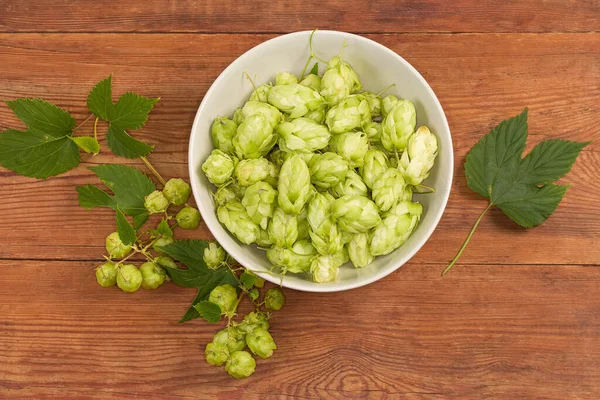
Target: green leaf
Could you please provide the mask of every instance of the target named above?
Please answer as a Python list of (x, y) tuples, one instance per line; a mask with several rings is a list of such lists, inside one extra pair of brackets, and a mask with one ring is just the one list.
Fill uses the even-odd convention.
[(110, 125), (106, 134), (107, 140), (107, 144), (113, 153), (126, 158), (132, 159), (148, 155), (153, 151), (154, 147), (136, 139), (131, 136), (125, 131)]
[(98, 142), (95, 138), (87, 136), (83, 136), (79, 137), (71, 137), (71, 140), (81, 149), (87, 153), (91, 153), (95, 155), (100, 152), (100, 146)]
[(203, 259), (203, 254), (204, 250), (208, 245), (208, 241), (192, 240), (180, 240), (161, 248), (168, 255), (186, 265), (189, 269), (167, 269), (167, 272), (174, 283), (180, 286), (198, 288), (198, 292), (190, 307), (179, 322), (184, 322), (199, 317), (198, 311), (193, 306), (197, 304), (201, 301), (207, 299), (211, 291), (217, 286), (227, 284), (237, 287), (237, 280), (228, 268), (220, 268), (216, 270), (212, 270), (207, 267)]
[(479, 194), (491, 200), (491, 204), (498, 206), (515, 222), (524, 227), (532, 227), (540, 224), (552, 214), (565, 194), (567, 187), (548, 184), (565, 175), (570, 170), (580, 151), (590, 142), (582, 143), (560, 140), (550, 140), (539, 143), (526, 158), (521, 158), (528, 134), (527, 129), (527, 108), (521, 114), (502, 122), (472, 148), (466, 157), (465, 172), (468, 186)]
[(198, 313), (200, 316), (210, 323), (218, 323), (220, 319), (221, 315), (221, 310), (219, 306), (209, 301), (203, 300), (195, 304), (193, 307)]
[(107, 132), (107, 143), (110, 149), (117, 155), (130, 159), (148, 155), (154, 147), (136, 139), (129, 135), (125, 130), (133, 130), (141, 128), (147, 121), (148, 115), (159, 98), (149, 98), (129, 92), (122, 95), (115, 105), (112, 101), (111, 75), (109, 77), (101, 81), (91, 90), (87, 101), (88, 107), (93, 114), (109, 123), (109, 128)]
[(96, 207), (109, 207), (116, 210), (117, 206), (126, 214), (134, 217), (134, 222), (136, 226), (144, 223), (148, 216), (147, 211), (144, 206), (144, 198), (156, 189), (150, 178), (136, 168), (118, 164), (107, 164), (88, 168), (93, 171), (104, 184), (114, 192), (112, 196), (99, 188), (90, 184), (77, 187), (79, 195), (79, 204), (86, 209), (90, 209)]
[(163, 219), (159, 224), (157, 228), (157, 232), (164, 237), (173, 237), (173, 232), (168, 223), (167, 220)]
[(522, 156), (528, 135), (527, 108), (521, 114), (502, 122), (481, 139), (467, 154), (465, 165), (465, 174), (468, 186), (482, 196), (490, 199), (489, 204), (476, 221), (460, 250), (442, 274), (446, 274), (450, 270), (460, 257), (486, 212), (493, 206), (499, 207), (511, 220), (525, 228), (533, 227), (542, 223), (555, 211), (567, 191), (568, 186), (551, 184), (568, 173), (580, 152), (589, 142), (581, 143), (558, 139), (554, 139), (541, 142), (523, 159)]
[(318, 75), (318, 62), (316, 62), (313, 66), (309, 73), (310, 74)]
[(116, 223), (118, 235), (122, 242), (126, 245), (130, 245), (135, 243), (137, 239), (136, 232), (123, 213), (117, 205), (116, 214)]
[(256, 275), (245, 272), (243, 272), (240, 276), (240, 281), (244, 288), (246, 289), (250, 289), (255, 283), (257, 279)]
[(7, 168), (25, 176), (43, 179), (63, 173), (77, 166), (80, 160), (80, 155), (76, 144), (70, 140), (76, 120), (66, 111), (55, 105), (40, 99), (19, 99), (12, 101), (7, 101), (8, 105), (18, 118), (29, 127), (26, 131), (9, 129), (0, 134), (0, 164)]

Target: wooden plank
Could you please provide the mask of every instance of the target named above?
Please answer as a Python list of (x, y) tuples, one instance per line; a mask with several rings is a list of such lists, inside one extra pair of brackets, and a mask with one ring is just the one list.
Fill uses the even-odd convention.
[(3, 277), (0, 298), (0, 398), (131, 398), (148, 397), (170, 399), (221, 398), (268, 399), (283, 398), (367, 398), (371, 399), (420, 398), (501, 398), (592, 399), (600, 397), (600, 322), (597, 317), (600, 304), (600, 276), (595, 267), (560, 266), (468, 266), (462, 275), (454, 274), (441, 278), (437, 271), (443, 267), (412, 263), (380, 282), (353, 291), (325, 294), (286, 291), (288, 304), (273, 317), (272, 332), (279, 346), (271, 360), (259, 360), (256, 375), (244, 381), (231, 380), (222, 370), (204, 363), (202, 347), (220, 327), (197, 321), (180, 325), (175, 323), (193, 296), (193, 290), (178, 288), (170, 283), (153, 292), (141, 290), (133, 295), (97, 286), (90, 262), (22, 262), (0, 261)]
[[(599, 264), (600, 252), (597, 243), (600, 236), (599, 189), (595, 182), (596, 171), (600, 168), (599, 128), (595, 122), (600, 105), (600, 34), (492, 35), (368, 35), (402, 55), (423, 73), (438, 95), (446, 111), (452, 131), (456, 154), (455, 182), (449, 204), (441, 225), (414, 261), (443, 263), (452, 258), (485, 203), (466, 187), (462, 167), (467, 150), (497, 122), (520, 111), (525, 106), (530, 106), (530, 145), (550, 137), (597, 141), (583, 151), (572, 172), (563, 182), (573, 184), (560, 208), (543, 226), (529, 230), (520, 229), (497, 210), (486, 217), (464, 257), (465, 262), (484, 264)], [(0, 77), (0, 98), (39, 96), (55, 102), (70, 110), (81, 121), (85, 116), (85, 96), (94, 83), (113, 72), (116, 93), (131, 90), (162, 98), (140, 135), (158, 147), (150, 158), (166, 176), (187, 176), (187, 140), (197, 105), (213, 79), (238, 55), (271, 35), (174, 35), (0, 34), (0, 57), (3, 61), (3, 73)], [(84, 165), (66, 175), (45, 181), (23, 178), (4, 170), (0, 174), (0, 211), (3, 221), (0, 227), (0, 258), (39, 259), (100, 259), (104, 236), (114, 230), (112, 213), (100, 211), (88, 212), (77, 207), (74, 185), (92, 182), (94, 178), (85, 168), (91, 162), (130, 162), (110, 155), (106, 152), (96, 157), (86, 156)], [(19, 125), (7, 106), (0, 104), (0, 129)], [(209, 234), (204, 227), (188, 236), (208, 238)], [(88, 229), (91, 220), (95, 229)]]
[(390, 0), (363, 2), (305, 0), (301, 2), (276, 2), (265, 0), (249, 2), (208, 0), (200, 1), (188, 0), (166, 3), (160, 0), (116, 2), (108, 0), (88, 1), (53, 0), (49, 2), (41, 2), (33, 0), (5, 0), (0, 7), (0, 31), (9, 32), (194, 32), (211, 33), (234, 32), (285, 32), (317, 28), (341, 30), (353, 32), (523, 32), (600, 31), (600, 4), (596, 1), (558, 0), (510, 0), (502, 1), (486, 0), (474, 2), (469, 0), (446, 1), (440, 0), (401, 2)]

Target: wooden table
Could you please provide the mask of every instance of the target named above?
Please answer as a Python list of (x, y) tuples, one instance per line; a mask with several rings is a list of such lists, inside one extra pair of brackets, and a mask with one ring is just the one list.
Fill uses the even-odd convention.
[[(197, 106), (211, 83), (226, 66), (246, 50), (281, 33), (316, 28), (356, 32), (384, 44), (408, 60), (429, 81), (447, 113), (455, 148), (455, 178), (449, 203), (441, 223), (425, 247), (403, 268), (373, 285), (342, 293), (314, 294), (287, 291), (287, 303), (271, 326), (279, 348), (272, 359), (258, 362), (257, 372), (249, 379), (238, 381), (204, 362), (202, 349), (217, 328), (199, 321), (176, 324), (195, 292), (168, 284), (154, 292), (140, 291), (132, 295), (96, 285), (93, 269), (102, 259), (104, 236), (115, 229), (112, 211), (86, 211), (78, 207), (75, 186), (95, 180), (87, 165), (115, 162), (141, 164), (111, 156), (107, 150), (97, 157), (84, 156), (81, 167), (57, 178), (37, 182), (0, 169), (0, 398), (307, 399), (417, 399), (442, 398), (569, 399), (600, 399), (600, 122), (600, 2), (596, 0), (503, 1), (435, 0), (415, 2), (378, 1), (362, 2), (304, 0), (296, 2), (215, 0), (161, 1), (4, 0), (0, 2), (0, 98), (41, 97), (68, 109), (80, 122), (88, 114), (84, 99), (94, 83), (113, 72), (114, 94), (132, 91), (161, 98), (141, 135), (157, 147), (149, 158), (166, 176), (185, 176), (188, 136)], [(561, 181), (572, 185), (559, 209), (543, 226), (529, 230), (521, 229), (495, 209), (486, 217), (458, 266), (443, 279), (440, 274), (459, 247), (486, 202), (467, 188), (462, 167), (467, 150), (494, 125), (526, 107), (530, 107), (528, 148), (549, 137), (597, 141), (585, 148), (570, 174)], [(0, 130), (19, 125), (5, 104), (0, 105)], [(210, 238), (205, 226), (187, 237)]]

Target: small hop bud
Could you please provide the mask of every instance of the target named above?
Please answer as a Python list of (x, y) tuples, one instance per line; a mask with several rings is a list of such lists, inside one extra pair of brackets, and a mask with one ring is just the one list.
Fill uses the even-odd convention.
[(184, 229), (195, 229), (199, 227), (201, 217), (199, 211), (195, 208), (190, 206), (186, 206), (177, 213), (175, 218), (178, 226)]
[(258, 298), (260, 294), (258, 290), (259, 289), (253, 288), (248, 293), (249, 296), (252, 301), (254, 301)]
[(222, 266), (225, 262), (227, 254), (223, 248), (216, 242), (208, 242), (208, 247), (205, 248), (203, 254), (203, 259), (206, 264), (208, 268), (214, 270)]
[(251, 312), (244, 317), (241, 323), (237, 326), (241, 331), (245, 333), (250, 333), (254, 329), (258, 327), (268, 330), (270, 326), (268, 321), (269, 317), (268, 313), (262, 312)]
[(236, 351), (230, 355), (226, 362), (225, 367), (226, 371), (233, 377), (237, 379), (247, 378), (254, 373), (256, 366), (256, 362), (250, 353), (246, 351)]
[(237, 351), (243, 350), (246, 346), (245, 333), (238, 328), (232, 327), (228, 327), (216, 333), (213, 339), (213, 343), (217, 343), (225, 345), (230, 353)]
[(186, 183), (183, 179), (177, 178), (171, 178), (165, 185), (162, 191), (165, 196), (169, 201), (172, 204), (176, 206), (180, 206), (186, 203), (191, 193), (191, 189), (190, 185)]
[(343, 246), (342, 236), (337, 225), (331, 217), (331, 208), (334, 198), (329, 194), (323, 194), (317, 193), (309, 203), (307, 219), (310, 226), (309, 234), (314, 248), (321, 254), (331, 254), (339, 252)]
[(174, 239), (171, 237), (161, 237), (157, 239), (153, 243), (152, 247), (154, 251), (160, 254), (163, 254), (164, 252), (161, 248), (170, 244), (174, 243)]
[(234, 149), (232, 141), (234, 136), (236, 135), (238, 124), (234, 121), (226, 117), (216, 117), (211, 127), (211, 132), (213, 144), (215, 148), (232, 155), (234, 153)]
[(235, 164), (234, 160), (232, 157), (220, 150), (215, 149), (203, 164), (202, 166), (202, 170), (210, 182), (217, 186), (219, 186), (227, 182), (231, 177), (233, 173)]
[(331, 209), (331, 213), (333, 218), (342, 229), (351, 233), (359, 233), (366, 232), (378, 224), (381, 220), (378, 209), (374, 202), (363, 196), (344, 196), (332, 202)]
[(280, 288), (275, 287), (267, 290), (264, 296), (264, 300), (265, 306), (268, 310), (277, 311), (281, 309), (285, 304), (285, 297), (283, 293)]
[(229, 352), (227, 347), (225, 344), (212, 342), (207, 344), (205, 348), (205, 358), (208, 363), (215, 366), (220, 366), (224, 364), (228, 360), (229, 356)]
[(266, 359), (272, 356), (273, 352), (277, 347), (271, 335), (268, 330), (258, 327), (247, 334), (246, 339), (247, 344), (252, 353), (264, 359)]
[(116, 265), (112, 262), (108, 261), (97, 268), (95, 273), (98, 284), (104, 287), (110, 287), (116, 285), (117, 273)]
[(169, 201), (161, 191), (156, 190), (151, 193), (145, 197), (144, 206), (149, 213), (152, 214), (162, 213), (166, 211), (169, 205)]
[(298, 83), (298, 78), (295, 74), (287, 72), (281, 72), (276, 74), (275, 83), (276, 86), (281, 85), (295, 84)]
[[(162, 255), (164, 256), (155, 257), (155, 263), (164, 268), (178, 269), (177, 265), (173, 259), (167, 256)], [(168, 278), (167, 276), (166, 279)]]
[(325, 104), (314, 110), (309, 111), (304, 117), (312, 120), (316, 122), (322, 126), (325, 122), (327, 108)]
[(122, 290), (126, 292), (134, 292), (138, 290), (142, 284), (143, 278), (142, 274), (136, 266), (132, 264), (127, 264), (119, 266), (117, 274), (117, 286)]
[(384, 119), (382, 123), (383, 131), (382, 129), (381, 143), (389, 152), (398, 151), (404, 151), (407, 145), (408, 140), (414, 131), (416, 123), (416, 111), (413, 103), (408, 100), (399, 100), (390, 111)]
[(156, 289), (164, 283), (166, 279), (166, 272), (163, 268), (156, 264), (152, 262), (146, 262), (140, 266), (139, 270), (142, 274), (142, 281), (141, 286), (145, 289)]
[(117, 232), (113, 232), (107, 236), (105, 242), (105, 246), (110, 258), (122, 258), (131, 253), (132, 245), (125, 245), (121, 240)]
[(237, 294), (236, 290), (233, 286), (229, 284), (224, 284), (216, 287), (210, 292), (208, 300), (213, 303), (219, 306), (223, 314), (231, 313), (235, 311), (237, 300)]
[(277, 168), (281, 168), (281, 167), (285, 161), (291, 154), (282, 150), (278, 148), (277, 148), (272, 151), (271, 151), (267, 157)]

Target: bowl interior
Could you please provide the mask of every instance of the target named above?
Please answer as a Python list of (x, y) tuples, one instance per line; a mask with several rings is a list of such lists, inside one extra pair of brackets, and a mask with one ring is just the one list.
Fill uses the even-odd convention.
[[(386, 92), (413, 101), (417, 111), (417, 126), (426, 125), (438, 136), (439, 154), (430, 176), (424, 183), (435, 188), (435, 194), (415, 195), (415, 200), (421, 202), (424, 208), (424, 214), (418, 226), (405, 244), (387, 256), (378, 257), (371, 265), (361, 269), (355, 269), (349, 264), (341, 268), (339, 282), (323, 284), (316, 284), (299, 275), (289, 274), (283, 278), (282, 285), (293, 289), (319, 292), (344, 290), (364, 285), (379, 279), (400, 267), (422, 247), (437, 225), (446, 205), (451, 185), (453, 169), (453, 153), (450, 132), (442, 107), (430, 87), (417, 71), (398, 55), (382, 45), (360, 36), (334, 31), (318, 31), (313, 38), (313, 48), (317, 56), (326, 60), (339, 53), (345, 40), (347, 46), (343, 53), (344, 61), (349, 62), (359, 75), (365, 89), (376, 93), (393, 83), (397, 85)], [(210, 127), (214, 118), (222, 115), (231, 116), (236, 108), (242, 106), (252, 92), (252, 86), (242, 73), (247, 72), (257, 85), (274, 79), (276, 73), (286, 71), (300, 74), (309, 54), (309, 30), (281, 36), (263, 43), (248, 51), (231, 64), (215, 81), (205, 96), (198, 110), (191, 133), (189, 152), (190, 179), (197, 204), (207, 226), (226, 251), (245, 267), (257, 271), (264, 271), (270, 269), (270, 263), (262, 250), (239, 243), (222, 227), (217, 218), (215, 205), (211, 197), (212, 187), (199, 168), (213, 148), (210, 133)], [(262, 277), (275, 283), (280, 284), (280, 277), (262, 273)], [(326, 65), (319, 62), (319, 70), (322, 74)]]

